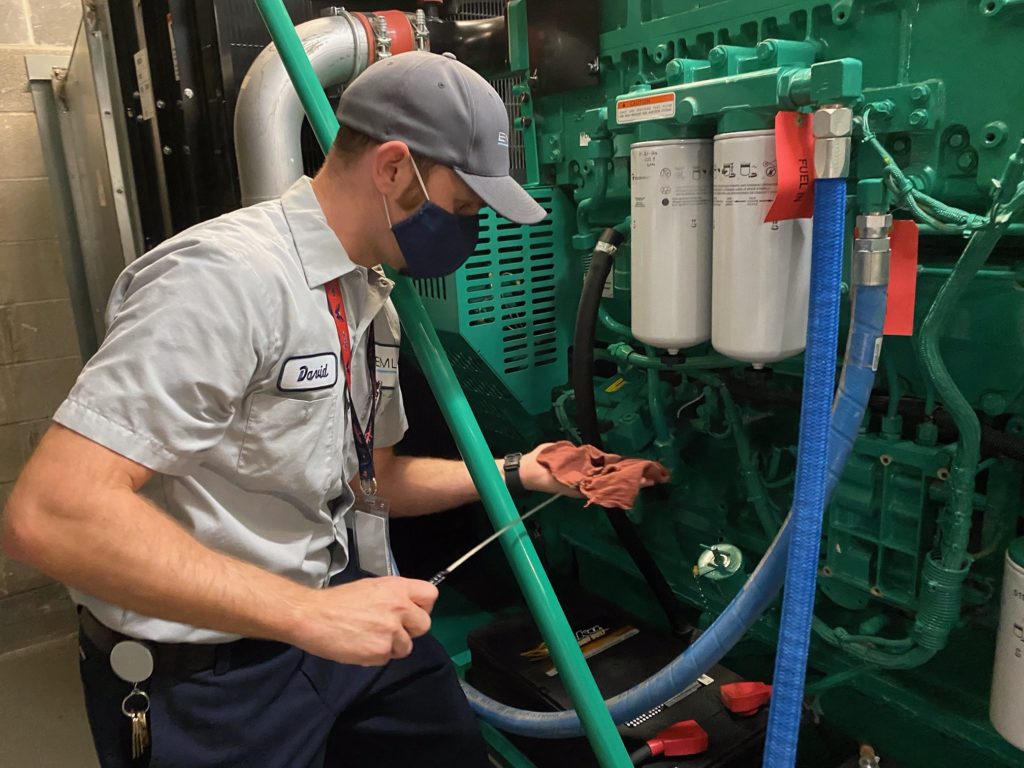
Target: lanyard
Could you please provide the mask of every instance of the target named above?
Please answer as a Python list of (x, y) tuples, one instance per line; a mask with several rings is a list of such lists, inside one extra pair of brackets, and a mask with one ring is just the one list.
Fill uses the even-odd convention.
[(370, 412), (366, 429), (362, 427), (353, 399), (351, 384), (351, 367), (353, 351), (343, 294), (341, 290), (340, 279), (335, 279), (324, 286), (330, 313), (336, 325), (345, 377), (345, 394), (352, 427), (359, 468), (360, 487), (365, 496), (375, 496), (377, 488), (373, 462), (374, 425), (381, 389), (376, 375), (375, 342), (374, 326), (372, 320), (369, 326), (366, 357), (369, 384), (372, 392)]

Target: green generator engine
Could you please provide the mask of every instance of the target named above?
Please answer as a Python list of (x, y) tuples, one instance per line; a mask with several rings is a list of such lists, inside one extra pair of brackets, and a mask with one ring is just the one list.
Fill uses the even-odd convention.
[[(918, 244), (900, 246), (901, 283), (899, 301), (913, 324), (877, 349), (875, 390), (850, 459), (824, 518), (807, 692), (809, 714), (903, 766), (1021, 766), (1024, 755), (989, 724), (989, 699), (1006, 549), (1024, 530), (1024, 225), (1011, 223), (939, 327), (938, 349), (957, 398), (924, 361), (924, 318), (951, 276), (973, 231), (984, 227), (998, 181), (1024, 133), (1024, 4), (1015, 0), (715, 0), (508, 1), (506, 8), (507, 60), (485, 72), (505, 95), (514, 129), (514, 168), (551, 216), (539, 227), (519, 227), (487, 214), (478, 253), (455, 276), (416, 284), (485, 432), (497, 451), (553, 439), (578, 440), (579, 398), (570, 383), (576, 310), (591, 255), (605, 227), (635, 232), (618, 250), (604, 289), (596, 345), (595, 410), (606, 450), (658, 459), (674, 471), (670, 486), (643, 493), (629, 517), (672, 591), (706, 627), (736, 594), (772, 540), (792, 501), (804, 359), (785, 339), (793, 330), (760, 313), (765, 301), (798, 318), (806, 309), (806, 272), (793, 262), (797, 239), (774, 255), (761, 252), (762, 223), (721, 207), (719, 196), (775, 182), (781, 163), (773, 130), (780, 111), (809, 115), (820, 104), (841, 104), (853, 111), (846, 242), (849, 255), (856, 212), (890, 210), (904, 235), (916, 225)], [(666, 619), (605, 519), (568, 502), (542, 517), (547, 561), (588, 588), (658, 625)], [(639, 162), (673, 164), (634, 145), (680, 149), (678, 164), (712, 176), (692, 218), (678, 213), (669, 171), (638, 193)], [(699, 227), (708, 242), (729, 242), (747, 293), (726, 308), (709, 274), (679, 268), (672, 258), (694, 259)], [(769, 676), (778, 628), (777, 611), (767, 613), (726, 661), (748, 675)], [(956, 538), (966, 552), (959, 576), (935, 572), (933, 553)], [(635, 228), (638, 207), (664, 208), (665, 226), (639, 242)], [(743, 559), (740, 568), (707, 569), (707, 552), (728, 546)], [(758, 332), (734, 345), (718, 318), (728, 315)], [(684, 330), (679, 307), (685, 301), (716, 327)], [(812, 745), (801, 751), (806, 765), (826, 765)], [(755, 262), (777, 258), (777, 269), (754, 274)], [(791, 218), (778, 223), (800, 235), (803, 225)]]

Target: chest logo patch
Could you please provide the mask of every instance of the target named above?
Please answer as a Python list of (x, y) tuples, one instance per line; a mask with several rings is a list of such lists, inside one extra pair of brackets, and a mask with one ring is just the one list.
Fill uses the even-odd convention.
[(287, 359), (281, 369), (278, 381), (278, 390), (283, 391), (306, 391), (330, 388), (336, 385), (338, 378), (338, 361), (335, 353), (323, 353), (312, 355), (291, 357)]

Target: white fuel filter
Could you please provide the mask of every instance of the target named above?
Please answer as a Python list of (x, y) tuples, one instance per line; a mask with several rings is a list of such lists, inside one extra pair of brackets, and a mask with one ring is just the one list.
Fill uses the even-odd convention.
[(1007, 551), (1005, 561), (1001, 603), (990, 702), (990, 720), (1002, 737), (1019, 749), (1024, 750), (1024, 538), (1013, 541)]
[(774, 130), (755, 131), (720, 134), (714, 139), (712, 344), (718, 352), (732, 358), (753, 363), (755, 367), (788, 358), (804, 350), (806, 340), (812, 227), (810, 218), (766, 223), (765, 217), (777, 193), (777, 174)]
[(706, 341), (711, 337), (711, 203), (713, 146), (709, 139), (678, 139), (636, 143), (631, 146), (631, 325), (633, 334), (639, 341), (674, 352)]

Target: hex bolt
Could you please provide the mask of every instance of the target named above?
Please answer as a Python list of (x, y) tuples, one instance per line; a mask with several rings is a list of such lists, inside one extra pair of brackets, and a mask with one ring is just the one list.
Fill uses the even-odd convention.
[(709, 51), (708, 59), (711, 64), (717, 66), (721, 66), (726, 62), (727, 56), (725, 50), (720, 46), (716, 46)]
[(190, 88), (186, 88), (182, 91), (185, 98), (191, 100), (194, 96), (194, 91)]
[(909, 116), (909, 122), (912, 127), (922, 127), (927, 124), (929, 117), (928, 111), (923, 109), (916, 109)]
[(778, 49), (777, 44), (772, 40), (763, 40), (756, 47), (756, 52), (758, 59), (764, 62), (771, 61), (776, 54)]
[(159, 99), (155, 102), (156, 109), (162, 109), (166, 106), (164, 101)]
[(895, 103), (889, 99), (885, 99), (880, 101), (875, 102), (870, 105), (872, 113), (884, 118), (891, 118), (895, 110)]
[(166, 145), (162, 147), (162, 153), (166, 156), (167, 156), (171, 155), (173, 151), (170, 146)]
[(962, 133), (957, 132), (950, 135), (947, 140), (948, 145), (952, 148), (957, 149), (963, 147), (966, 143), (966, 139)]
[(974, 167), (976, 160), (975, 152), (968, 150), (957, 156), (957, 165), (960, 170), (967, 171)]
[(930, 96), (930, 88), (924, 84), (920, 84), (912, 87), (911, 92), (911, 100), (915, 103), (919, 104), (927, 101)]
[(653, 54), (653, 58), (656, 63), (663, 63), (668, 57), (668, 53), (669, 53), (667, 45), (663, 44), (659, 44), (655, 49)]

